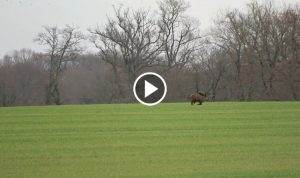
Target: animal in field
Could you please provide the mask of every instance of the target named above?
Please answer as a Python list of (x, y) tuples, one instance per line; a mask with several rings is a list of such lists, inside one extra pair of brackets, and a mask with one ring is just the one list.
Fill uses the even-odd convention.
[(198, 102), (198, 105), (203, 105), (201, 104), (205, 101), (206, 97), (206, 93), (198, 92), (196, 92), (190, 95), (191, 106), (192, 105), (193, 105)]

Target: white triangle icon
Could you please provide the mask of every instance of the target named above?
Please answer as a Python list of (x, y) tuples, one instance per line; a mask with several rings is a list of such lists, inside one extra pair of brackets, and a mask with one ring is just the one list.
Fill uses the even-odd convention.
[(159, 89), (147, 81), (145, 80), (144, 90), (145, 96), (145, 98), (152, 94), (153, 93)]

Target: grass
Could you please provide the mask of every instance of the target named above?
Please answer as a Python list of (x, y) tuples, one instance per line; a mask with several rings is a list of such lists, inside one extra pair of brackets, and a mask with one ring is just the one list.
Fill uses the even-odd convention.
[(147, 107), (137, 104), (117, 105), (52, 106), (48, 107), (28, 107), (0, 108), (0, 177), (300, 177), (300, 102), (252, 102), (248, 103), (230, 102), (206, 103), (202, 106), (191, 106), (187, 103), (173, 104), (163, 104), (153, 107)]

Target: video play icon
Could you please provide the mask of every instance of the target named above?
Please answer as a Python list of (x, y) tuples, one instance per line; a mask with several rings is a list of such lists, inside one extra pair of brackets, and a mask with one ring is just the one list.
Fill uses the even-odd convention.
[(159, 75), (155, 73), (151, 72), (148, 72), (141, 75), (135, 80), (133, 88), (134, 95), (137, 100), (141, 103), (148, 106), (153, 106), (160, 103), (164, 98), (167, 92), (167, 87), (165, 82), (163, 78)]
[(153, 93), (159, 89), (147, 81), (145, 79), (145, 88), (144, 86), (145, 93), (144, 91), (145, 95), (145, 99), (146, 98)]

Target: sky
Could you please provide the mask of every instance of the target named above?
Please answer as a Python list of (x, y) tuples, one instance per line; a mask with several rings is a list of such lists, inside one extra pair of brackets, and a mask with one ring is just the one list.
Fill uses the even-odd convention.
[[(10, 53), (14, 50), (18, 50), (24, 48), (30, 48), (37, 51), (42, 51), (43, 49), (36, 43), (33, 40), (41, 30), (43, 26), (52, 25), (63, 26), (67, 24), (78, 26), (82, 31), (86, 31), (88, 28), (92, 28), (98, 25), (100, 26), (105, 23), (107, 16), (112, 16), (113, 12), (113, 5), (123, 5), (134, 9), (139, 8), (146, 8), (157, 9), (157, 4), (159, 0), (0, 0), (0, 57)], [(250, 0), (188, 0), (190, 7), (187, 14), (197, 19), (200, 23), (200, 29), (203, 30), (208, 29), (219, 11), (234, 8), (243, 9)], [(299, 3), (300, 0), (273, 0), (279, 7), (285, 3)]]

